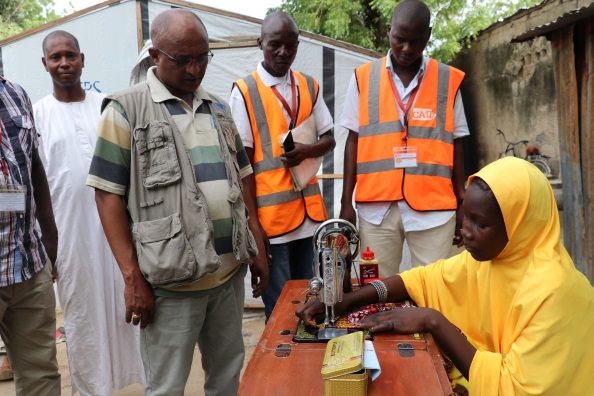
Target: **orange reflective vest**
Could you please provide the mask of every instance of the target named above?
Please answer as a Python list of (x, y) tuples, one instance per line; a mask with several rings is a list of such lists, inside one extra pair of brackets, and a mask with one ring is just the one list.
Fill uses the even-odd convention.
[[(253, 166), (256, 184), (256, 195), (259, 220), (268, 237), (282, 236), (296, 229), (303, 223), (307, 216), (315, 222), (321, 222), (327, 219), (326, 211), (317, 178), (313, 178), (301, 192), (295, 191), (290, 172), (283, 164), (280, 158), (282, 152), (278, 137), (288, 131), (289, 127), (283, 110), (271, 88), (265, 86), (255, 70), (249, 75), (235, 82), (244, 99), (254, 138), (254, 147)], [(296, 125), (300, 124), (310, 116), (319, 91), (319, 86), (312, 77), (293, 71), (297, 84), (298, 93), (297, 116)]]
[(386, 67), (386, 56), (361, 66), (355, 70), (360, 96), (359, 132), (357, 158), (357, 184), (355, 196), (355, 202), (372, 202), (406, 200), (410, 207), (418, 211), (453, 210), (458, 206), (452, 185), (454, 113), (454, 104), (456, 95), (464, 76), (464, 72), (430, 59), (423, 77), (420, 88), (409, 113), (408, 132), (408, 147), (417, 147), (417, 167), (395, 168), (394, 147), (404, 147), (404, 129), (398, 113), (398, 106), (389, 82), (390, 74)]

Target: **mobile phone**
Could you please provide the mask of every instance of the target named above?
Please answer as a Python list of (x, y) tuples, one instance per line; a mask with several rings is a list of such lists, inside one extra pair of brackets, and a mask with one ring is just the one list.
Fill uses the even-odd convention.
[(283, 147), (285, 152), (287, 152), (292, 151), (295, 147), (295, 146), (292, 133), (290, 130), (283, 141)]

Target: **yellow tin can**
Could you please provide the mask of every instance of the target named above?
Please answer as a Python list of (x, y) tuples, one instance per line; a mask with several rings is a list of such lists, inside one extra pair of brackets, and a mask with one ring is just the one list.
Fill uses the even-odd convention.
[(363, 368), (363, 354), (364, 336), (363, 332), (359, 331), (329, 340), (323, 362), (321, 373), (325, 383), (325, 396), (363, 396), (367, 394), (367, 389), (368, 377), (367, 370)]

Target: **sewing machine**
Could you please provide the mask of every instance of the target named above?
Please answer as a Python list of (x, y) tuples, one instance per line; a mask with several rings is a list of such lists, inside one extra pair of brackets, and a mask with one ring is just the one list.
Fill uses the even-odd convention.
[(321, 224), (316, 230), (313, 237), (314, 258), (313, 267), (314, 276), (308, 283), (310, 295), (317, 295), (325, 305), (325, 313), (324, 328), (317, 333), (317, 340), (326, 341), (339, 336), (347, 334), (347, 329), (339, 329), (336, 325), (337, 317), (335, 313), (335, 305), (343, 299), (343, 293), (352, 291), (351, 274), (352, 260), (358, 255), (360, 243), (358, 231), (350, 222), (340, 219), (330, 219)]

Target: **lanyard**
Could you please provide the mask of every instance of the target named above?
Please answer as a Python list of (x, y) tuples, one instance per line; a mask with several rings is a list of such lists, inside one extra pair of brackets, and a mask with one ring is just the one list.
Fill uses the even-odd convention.
[(403, 121), (404, 135), (403, 140), (406, 147), (408, 136), (408, 115), (411, 107), (421, 86), (423, 75), (421, 74), (418, 78), (416, 86), (411, 93), (408, 101), (406, 106), (404, 106), (399, 94), (397, 90), (390, 72), (387, 68), (386, 70), (390, 83), (392, 91), (398, 105), (403, 113)]
[(274, 85), (272, 88), (273, 92), (280, 101), (284, 108), (288, 113), (290, 118), (290, 122), (289, 129), (291, 129), (294, 127), (296, 119), (296, 90), (294, 76), (292, 71), (289, 71), (291, 80), (292, 102), (292, 109), (289, 105), (285, 99), (276, 88)]
[(6, 178), (8, 177), (9, 173), (6, 160), (5, 160), (2, 148), (3, 133), (1, 129), (0, 131), (0, 159), (2, 167), (2, 172)]

